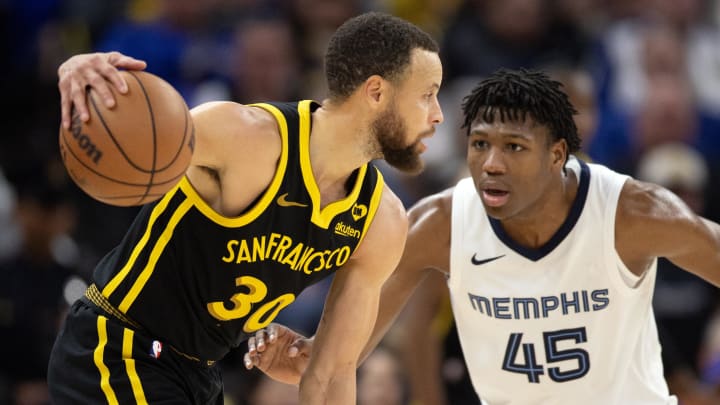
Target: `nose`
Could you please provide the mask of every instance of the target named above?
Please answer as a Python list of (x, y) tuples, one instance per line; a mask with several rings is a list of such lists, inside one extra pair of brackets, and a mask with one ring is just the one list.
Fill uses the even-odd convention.
[(491, 147), (486, 154), (486, 158), (482, 166), (483, 171), (489, 174), (503, 174), (506, 172), (506, 168), (502, 151), (499, 148)]
[(434, 102), (430, 111), (430, 118), (432, 123), (435, 124), (439, 124), (443, 122), (444, 120), (444, 116), (442, 110), (442, 109), (437, 98), (438, 97), (434, 97)]

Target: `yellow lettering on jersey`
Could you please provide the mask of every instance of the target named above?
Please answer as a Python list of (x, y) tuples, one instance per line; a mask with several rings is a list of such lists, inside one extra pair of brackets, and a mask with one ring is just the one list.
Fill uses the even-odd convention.
[(243, 327), (243, 330), (247, 333), (251, 333), (263, 328), (270, 324), (275, 318), (281, 310), (290, 304), (295, 300), (295, 294), (288, 293), (280, 296), (274, 300), (266, 303), (251, 315), (248, 318)]
[[(304, 273), (309, 275), (316, 271), (321, 270), (324, 266), (324, 260), (323, 256), (324, 252), (316, 252), (309, 257), (305, 263), (303, 270)], [(320, 262), (316, 267), (312, 268), (311, 269), (310, 264), (316, 259)]]
[(225, 262), (229, 263), (233, 261), (235, 256), (235, 248), (239, 243), (239, 241), (235, 240), (228, 240), (227, 245), (228, 257), (224, 257), (220, 258)]
[(239, 264), (245, 261), (249, 263), (253, 262), (247, 242), (248, 241), (244, 239), (240, 242), (240, 246), (238, 252), (236, 263)]
[(274, 248), (277, 244), (276, 240), (282, 236), (283, 235), (281, 235), (277, 233), (271, 233), (267, 247), (265, 257), (271, 257), (271, 253)]
[(262, 236), (258, 242), (258, 237), (253, 237), (253, 262), (260, 261), (264, 261), (266, 257), (264, 253), (265, 251), (265, 247), (266, 237)]
[(234, 294), (230, 299), (234, 306), (228, 309), (223, 301), (218, 301), (212, 302), (207, 304), (207, 308), (210, 314), (215, 318), (222, 321), (227, 321), (242, 318), (248, 315), (248, 318), (243, 326), (243, 330), (248, 333), (264, 328), (271, 323), (281, 310), (290, 304), (295, 301), (295, 295), (291, 293), (284, 294), (262, 305), (249, 316), (254, 304), (261, 302), (267, 295), (267, 286), (260, 280), (251, 276), (244, 276), (236, 278), (236, 286), (248, 288), (248, 292)]
[[(281, 257), (282, 259), (283, 254), (287, 248), (291, 246), (293, 242), (291, 238), (287, 236), (283, 235), (281, 240), (278, 246), (273, 255), (272, 260), (281, 262)], [(278, 254), (280, 257), (280, 259), (278, 259)]]
[(281, 260), (281, 264), (286, 264), (290, 266), (290, 267), (294, 269), (296, 265), (301, 253), (304, 246), (303, 243), (299, 243)]
[(274, 233), (269, 236), (253, 237), (252, 239), (230, 240), (226, 243), (227, 254), (221, 257), (222, 262), (239, 264), (260, 262), (266, 260), (271, 260), (287, 266), (294, 271), (301, 271), (308, 275), (318, 271), (327, 270), (344, 265), (352, 254), (351, 246), (342, 246), (333, 250), (316, 251), (312, 246), (305, 245), (301, 242), (295, 243), (290, 236)]
[(329, 269), (332, 268), (332, 260), (335, 255), (335, 266), (339, 267), (343, 265), (349, 258), (351, 253), (349, 246), (343, 246), (342, 248), (332, 251), (328, 257), (326, 262), (325, 269)]
[(234, 304), (228, 309), (223, 301), (217, 301), (208, 303), (207, 308), (210, 314), (218, 320), (224, 321), (241, 318), (247, 316), (250, 312), (252, 308), (252, 304), (260, 302), (267, 296), (267, 286), (260, 280), (251, 276), (241, 276), (236, 279), (236, 286), (241, 287), (247, 287), (248, 293), (237, 293), (231, 296), (230, 301)]
[(306, 261), (312, 254), (314, 252), (314, 248), (313, 248), (309, 246), (303, 251), (303, 253), (301, 257), (296, 266), (295, 265), (292, 270), (299, 271)]
[(346, 246), (343, 246), (340, 250), (338, 254), (338, 256), (336, 260), (336, 266), (340, 267), (341, 266), (345, 264), (349, 259), (352, 253), (350, 247)]

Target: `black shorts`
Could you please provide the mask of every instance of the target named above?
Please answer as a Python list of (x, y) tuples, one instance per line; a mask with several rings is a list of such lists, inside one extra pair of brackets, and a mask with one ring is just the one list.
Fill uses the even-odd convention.
[(48, 380), (52, 401), (55, 405), (75, 404), (223, 404), (223, 387), (219, 366), (205, 366), (187, 359), (173, 351), (170, 347), (142, 333), (129, 328), (122, 322), (105, 314), (97, 307), (83, 300), (79, 300), (71, 307), (53, 348), (49, 363)]

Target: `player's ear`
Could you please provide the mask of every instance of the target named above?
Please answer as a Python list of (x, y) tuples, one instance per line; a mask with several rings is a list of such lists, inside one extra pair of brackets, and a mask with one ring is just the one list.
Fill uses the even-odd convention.
[(553, 166), (563, 167), (566, 161), (568, 154), (568, 147), (566, 139), (560, 139), (551, 143), (551, 148), (552, 162)]
[(372, 75), (363, 83), (362, 90), (366, 99), (371, 105), (378, 106), (384, 104), (388, 98), (389, 83), (379, 75)]

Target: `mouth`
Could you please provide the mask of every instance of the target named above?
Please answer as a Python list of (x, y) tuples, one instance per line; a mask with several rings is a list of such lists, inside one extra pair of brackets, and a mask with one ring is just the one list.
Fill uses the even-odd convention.
[(506, 204), (509, 198), (509, 191), (499, 189), (491, 187), (487, 187), (482, 189), (481, 196), (486, 205), (492, 207), (498, 207), (502, 206)]
[(424, 153), (426, 151), (427, 147), (423, 141), (433, 136), (435, 132), (433, 128), (432, 130), (426, 131), (422, 133), (415, 143), (416, 151), (420, 154)]

